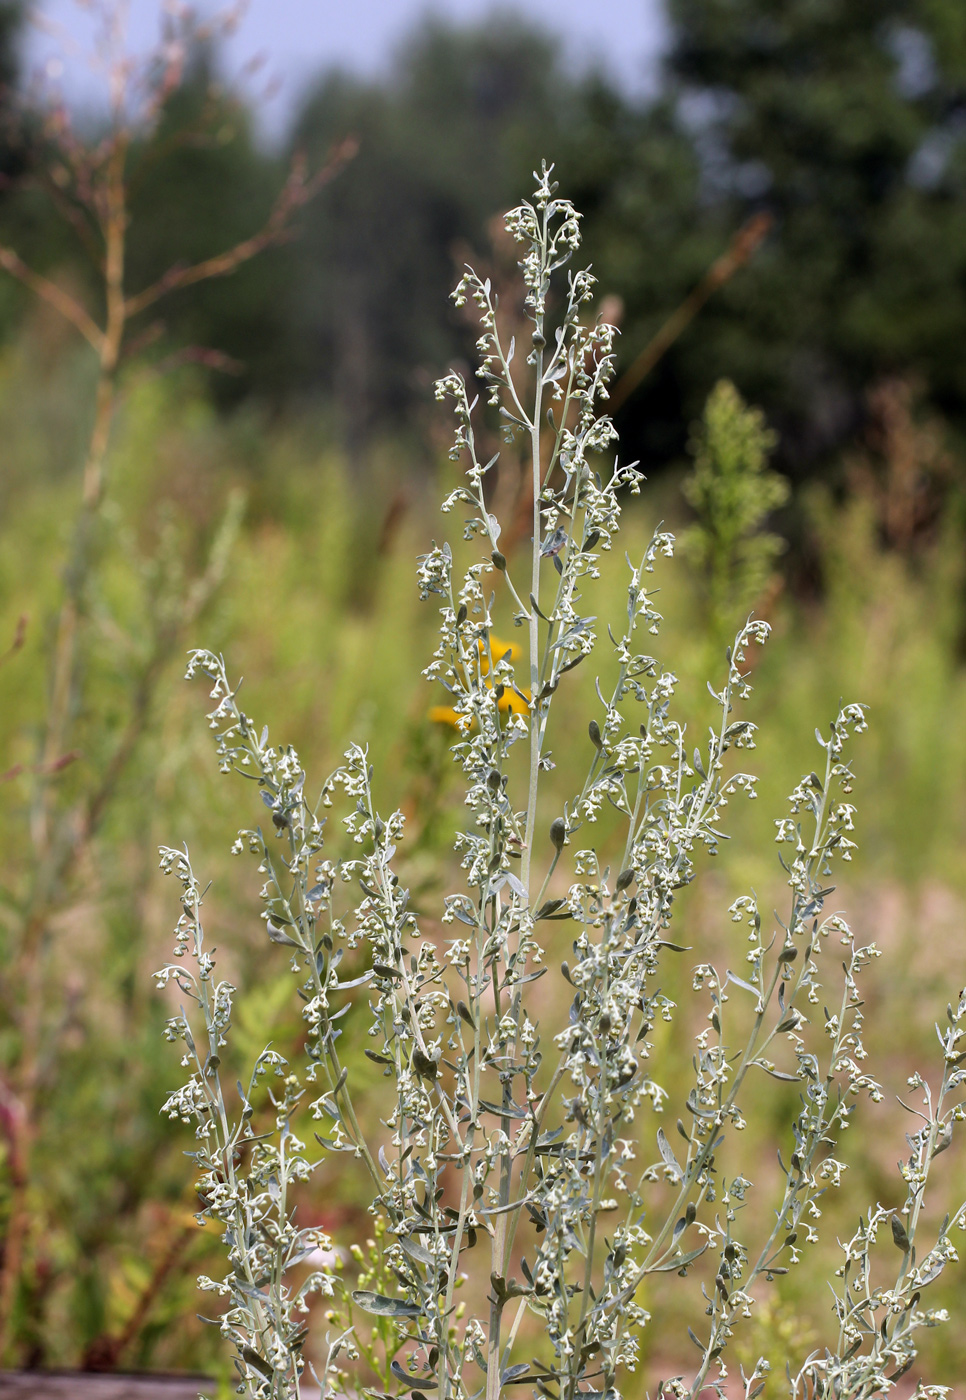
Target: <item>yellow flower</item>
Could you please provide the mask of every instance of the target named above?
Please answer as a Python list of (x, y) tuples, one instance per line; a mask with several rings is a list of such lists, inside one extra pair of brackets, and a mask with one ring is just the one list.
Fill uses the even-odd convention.
[[(483, 676), (488, 675), (490, 655), (496, 662), (506, 659), (514, 662), (522, 656), (523, 650), (520, 644), (506, 641), (491, 634), (488, 654), (482, 639), (477, 642), (480, 658), (480, 669)], [(529, 714), (530, 690), (523, 690), (521, 695), (509, 687), (505, 687), (497, 702), (498, 709), (501, 714)], [(433, 705), (428, 712), (428, 717), (431, 722), (458, 728), (460, 716), (454, 707), (449, 705)], [(485, 682), (488, 689), (492, 689), (491, 682)]]
[[(529, 713), (530, 692), (525, 690), (520, 694), (506, 687), (497, 702), (498, 711), (503, 714), (511, 713), (525, 715)], [(428, 711), (428, 717), (431, 722), (448, 725), (454, 728), (459, 728), (460, 714), (451, 705), (433, 705)]]
[[(512, 662), (517, 661), (522, 655), (522, 648), (519, 643), (507, 642), (491, 634), (489, 652), (497, 663), (509, 655), (508, 659)], [(486, 648), (482, 640), (478, 640), (478, 647), (481, 659), (481, 671), (485, 676), (489, 669), (489, 659)]]
[(456, 729), (460, 717), (452, 706), (446, 705), (433, 705), (428, 712), (428, 717), (431, 722), (450, 725)]
[(513, 690), (505, 689), (498, 701), (498, 710), (502, 713), (529, 714), (530, 690), (523, 690), (522, 695), (526, 696), (526, 701)]

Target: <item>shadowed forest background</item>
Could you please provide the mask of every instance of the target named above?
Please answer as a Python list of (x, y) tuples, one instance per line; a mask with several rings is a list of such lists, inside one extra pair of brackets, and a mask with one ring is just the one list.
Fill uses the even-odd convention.
[[(755, 674), (761, 800), (732, 818), (742, 851), (687, 897), (685, 920), (723, 941), (728, 903), (749, 883), (778, 888), (771, 823), (812, 754), (810, 734), (844, 698), (868, 703), (871, 729), (857, 757), (860, 851), (842, 904), (888, 955), (870, 981), (869, 1041), (890, 1092), (849, 1157), (869, 1198), (888, 1199), (905, 1129), (893, 1100), (934, 1039), (931, 1021), (966, 981), (966, 20), (960, 0), (668, 0), (671, 39), (655, 94), (633, 101), (601, 72), (572, 72), (552, 37), (506, 11), (469, 30), (432, 19), (415, 28), (383, 80), (326, 72), (302, 99), (284, 142), (267, 149), (241, 93), (218, 85), (218, 44), (197, 43), (150, 136), (133, 135), (125, 279), (136, 290), (242, 242), (265, 224), (295, 158), (317, 171), (348, 140), (355, 152), (270, 247), (226, 276), (181, 288), (133, 321), (82, 585), (76, 585), (77, 651), (60, 752), (48, 753), (51, 664), (76, 523), (97, 366), (77, 331), (13, 276), (0, 275), (0, 651), (0, 833), (0, 1240), (22, 1220), (0, 1365), (222, 1367), (217, 1334), (197, 1323), (193, 1280), (210, 1246), (195, 1228), (184, 1156), (190, 1137), (157, 1115), (174, 1073), (149, 975), (163, 957), (172, 915), (155, 874), (157, 844), (188, 840), (195, 867), (213, 877), (212, 922), (237, 965), (239, 1050), (259, 1050), (267, 1023), (281, 1044), (299, 1039), (283, 958), (268, 966), (250, 885), (225, 855), (241, 818), (208, 753), (203, 695), (179, 682), (188, 645), (210, 645), (246, 676), (246, 702), (322, 776), (351, 736), (368, 742), (388, 795), (411, 818), (411, 885), (428, 908), (455, 823), (445, 728), (427, 718), (434, 696), (418, 675), (433, 649), (434, 615), (416, 599), (413, 559), (442, 528), (432, 503), (454, 474), (431, 384), (449, 366), (469, 367), (476, 333), (448, 296), (467, 260), (508, 286), (515, 267), (497, 216), (529, 193), (542, 157), (584, 216), (584, 250), (621, 332), (614, 405), (622, 452), (648, 479), (627, 517), (631, 539), (664, 519), (693, 544), (661, 580), (667, 648), (701, 732), (704, 686), (731, 629), (754, 607), (776, 630)], [(18, 60), (26, 9), (0, 6), (0, 243), (99, 318), (104, 294), (43, 117), (25, 100)], [(695, 490), (683, 491), (692, 425), (722, 378), (762, 411), (775, 436), (770, 466), (790, 484), (744, 515), (695, 521)], [(824, 1316), (805, 1267), (782, 1282), (755, 1324), (758, 1350), (808, 1349)], [(329, 1181), (305, 1210), (361, 1236), (370, 1227), (351, 1180)], [(966, 1334), (960, 1326), (937, 1331), (933, 1361), (949, 1382), (966, 1373)], [(720, 541), (737, 586), (723, 591), (694, 528)], [(72, 854), (62, 869), (47, 832), (61, 821)], [(761, 1097), (762, 1131), (783, 1109), (778, 1087)], [(658, 1365), (680, 1320), (673, 1312), (653, 1343)], [(57, 872), (37, 894), (38, 841)], [(946, 1176), (962, 1195), (966, 1166), (948, 1153)], [(574, 734), (587, 733), (575, 699)]]
[[(361, 145), (335, 192), (306, 211), (294, 240), (225, 281), (184, 293), (164, 318), (168, 344), (212, 346), (239, 363), (206, 386), (221, 409), (280, 416), (324, 412), (360, 468), (375, 442), (402, 431), (418, 458), (432, 379), (468, 350), (467, 330), (447, 302), (455, 272), (467, 255), (490, 255), (494, 213), (515, 202), (541, 158), (551, 151), (560, 179), (585, 214), (585, 248), (603, 288), (623, 301), (621, 363), (627, 367), (753, 214), (767, 213), (771, 231), (751, 263), (710, 301), (697, 328), (677, 343), (619, 414), (624, 446), (651, 475), (681, 456), (688, 427), (714, 381), (727, 373), (782, 433), (781, 463), (799, 479), (834, 476), (834, 459), (869, 423), (869, 390), (893, 375), (915, 376), (922, 401), (959, 430), (966, 408), (963, 333), (966, 23), (953, 2), (757, 5), (673, 0), (673, 38), (655, 98), (633, 103), (601, 73), (572, 73), (553, 39), (508, 12), (474, 30), (428, 20), (412, 34), (383, 83), (334, 72), (322, 76), (301, 102), (282, 150), (261, 150), (240, 92), (210, 90), (218, 53), (200, 46), (167, 110), (134, 194), (128, 258), (132, 282), (152, 281), (174, 262), (209, 256), (251, 231), (266, 214), (294, 150), (319, 164), (334, 141), (352, 133)], [(40, 186), (51, 179), (15, 112), (9, 112), (0, 231), (6, 243), (31, 250), (34, 267), (89, 280), (85, 255)], [(28, 304), (8, 283), (2, 307), (2, 330), (9, 341), (23, 328)], [(5, 6), (3, 76), (15, 84), (19, 8)]]

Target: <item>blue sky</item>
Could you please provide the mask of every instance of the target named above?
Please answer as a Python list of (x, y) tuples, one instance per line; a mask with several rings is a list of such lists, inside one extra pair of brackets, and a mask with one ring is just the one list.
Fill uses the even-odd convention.
[[(420, 16), (429, 12), (458, 21), (477, 21), (493, 10), (491, 0), (287, 0), (248, 0), (247, 9), (224, 49), (228, 71), (238, 73), (257, 55), (265, 61), (257, 76), (247, 80), (250, 91), (257, 94), (274, 85), (277, 93), (263, 105), (263, 122), (268, 133), (283, 129), (287, 112), (312, 76), (327, 65), (341, 64), (364, 73), (376, 73), (385, 66), (395, 45)], [(576, 65), (599, 59), (630, 92), (647, 88), (664, 31), (660, 0), (517, 0), (517, 4), (504, 4), (561, 36), (568, 56)], [(26, 55), (29, 70), (57, 73), (67, 98), (89, 104), (98, 82), (85, 73), (77, 51), (91, 40), (92, 26), (80, 0), (35, 0), (35, 10), (45, 29), (31, 28)], [(149, 49), (158, 34), (163, 0), (128, 0), (128, 39), (133, 51)], [(190, 7), (205, 15), (217, 14), (222, 7), (208, 2)]]

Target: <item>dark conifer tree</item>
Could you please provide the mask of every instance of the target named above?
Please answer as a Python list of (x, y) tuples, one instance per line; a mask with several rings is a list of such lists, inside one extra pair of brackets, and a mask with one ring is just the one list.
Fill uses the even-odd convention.
[(966, 422), (966, 364), (960, 350), (966, 336), (966, 10), (955, 0), (677, 0), (670, 0), (673, 40), (667, 66), (668, 83), (690, 125), (703, 168), (704, 201), (728, 211), (735, 225), (750, 211), (764, 207), (776, 218), (771, 243), (713, 304), (679, 359), (681, 377), (702, 390), (718, 375), (727, 371), (785, 427), (785, 456), (806, 466), (855, 429), (868, 386), (887, 374), (915, 372), (931, 398), (962, 424)]

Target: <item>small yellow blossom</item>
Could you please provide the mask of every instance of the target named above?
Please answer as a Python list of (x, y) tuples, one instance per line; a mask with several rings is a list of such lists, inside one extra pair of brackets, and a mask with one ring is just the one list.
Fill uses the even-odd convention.
[(529, 711), (530, 691), (525, 689), (519, 694), (509, 689), (505, 689), (498, 701), (498, 710), (503, 714), (509, 713), (527, 715)]
[[(522, 655), (523, 650), (519, 643), (505, 641), (495, 636), (490, 637), (489, 656), (482, 640), (477, 643), (481, 660), (480, 669), (483, 676), (488, 675), (490, 654), (496, 662), (505, 659), (515, 663)], [(523, 690), (520, 694), (506, 686), (496, 703), (501, 714), (529, 714), (530, 690)], [(433, 705), (428, 712), (428, 717), (431, 722), (459, 728), (462, 716), (451, 705)], [(485, 682), (488, 689), (492, 689), (490, 682)]]
[[(496, 662), (508, 657), (511, 662), (516, 662), (522, 655), (522, 646), (518, 643), (505, 641), (491, 634), (489, 652)], [(489, 660), (486, 647), (481, 639), (477, 644), (481, 659), (481, 671), (483, 675), (487, 675), (489, 668)]]
[(460, 717), (455, 709), (448, 705), (433, 705), (428, 712), (428, 717), (431, 722), (450, 725), (457, 728)]

